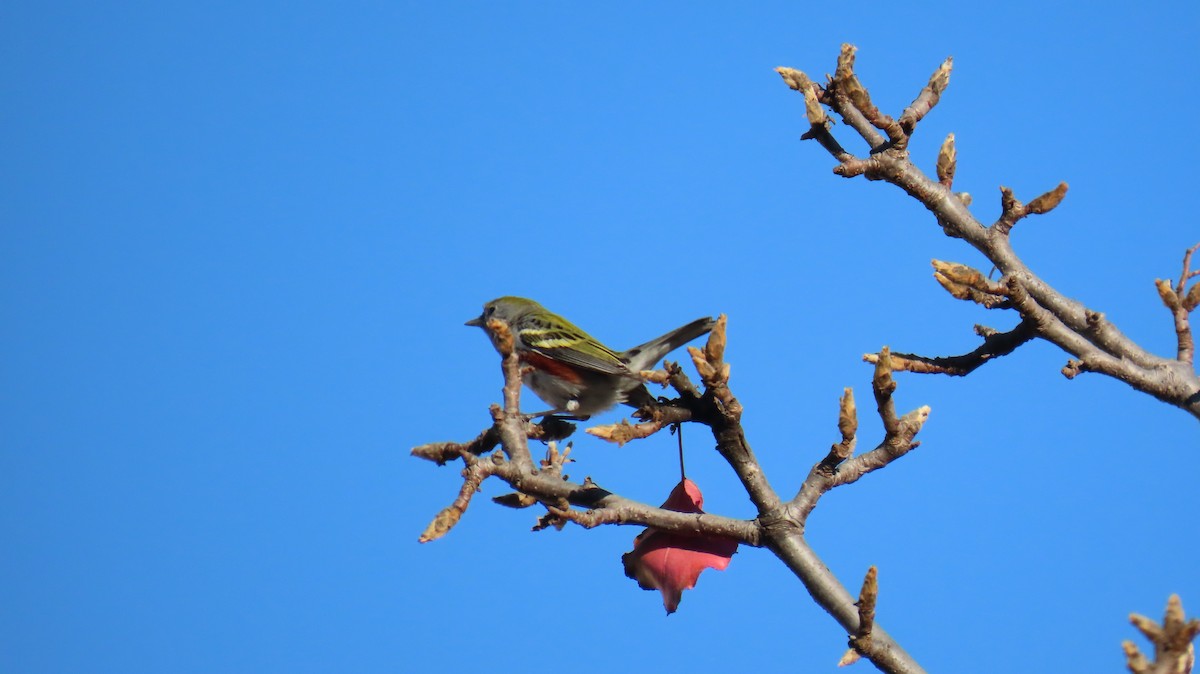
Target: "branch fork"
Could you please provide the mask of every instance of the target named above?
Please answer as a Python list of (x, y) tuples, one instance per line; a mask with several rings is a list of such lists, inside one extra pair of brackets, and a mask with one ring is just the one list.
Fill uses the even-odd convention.
[[(1188, 317), (1200, 302), (1200, 284), (1191, 283), (1200, 272), (1190, 268), (1191, 257), (1200, 244), (1188, 250), (1178, 282), (1156, 280), (1158, 295), (1171, 313), (1178, 344), (1173, 359), (1153, 355), (1124, 335), (1100, 313), (1066, 297), (1033, 273), (1012, 250), (1010, 234), (1017, 222), (1029, 216), (1047, 214), (1062, 203), (1069, 189), (1066, 181), (1024, 204), (1009, 187), (1000, 187), (1001, 215), (987, 227), (970, 212), (970, 195), (952, 192), (959, 161), (954, 134), (947, 135), (937, 154), (933, 179), (911, 162), (907, 144), (919, 123), (938, 104), (948, 85), (953, 62), (950, 58), (941, 64), (911, 104), (895, 119), (881, 112), (854, 71), (855, 47), (843, 44), (835, 73), (823, 87), (799, 70), (782, 67), (776, 69), (788, 86), (803, 93), (810, 128), (803, 138), (814, 138), (837, 161), (833, 173), (849, 178), (859, 176), (894, 184), (929, 209), (946, 235), (967, 241), (1003, 274), (1002, 284), (992, 284), (975, 270), (961, 265), (945, 269), (935, 260), (935, 279), (955, 298), (974, 302), (989, 309), (1017, 309), (1022, 321), (1011, 331), (986, 335), (982, 346), (967, 354), (940, 358), (898, 353), (892, 362), (901, 370), (962, 376), (1036, 338), (1054, 343), (1070, 355), (1062, 373), (1070, 379), (1085, 371), (1107, 375), (1179, 408), (1200, 420), (1200, 378), (1194, 369), (1195, 345)], [(866, 158), (848, 152), (830, 131), (832, 117), (840, 118), (869, 148)]]
[[(504, 379), (504, 406), (492, 407), (493, 425), (471, 443), (425, 445), (414, 450), (413, 454), (443, 464), (452, 448), (464, 464), (462, 485), (455, 500), (435, 517), (418, 540), (428, 542), (447, 534), (457, 523), (486, 479), (496, 477), (515, 491), (493, 499), (509, 507), (524, 508), (540, 504), (547, 511), (534, 525), (533, 530), (560, 529), (569, 522), (587, 528), (608, 524), (640, 525), (667, 532), (728, 538), (748, 546), (769, 548), (795, 573), (815, 599), (842, 624), (860, 653), (886, 672), (922, 672), (920, 666), (869, 617), (864, 623), (861, 596), (858, 604), (805, 542), (802, 529), (819, 496), (837, 485), (848, 484), (906, 454), (919, 444), (913, 439), (929, 415), (928, 406), (898, 416), (893, 399), (896, 384), (891, 375), (890, 354), (885, 347), (872, 381), (878, 411), (884, 424), (885, 437), (871, 452), (855, 457), (859, 420), (852, 390), (846, 388), (840, 400), (837, 426), (841, 441), (813, 466), (798, 495), (790, 501), (781, 500), (766, 478), (741, 426), (742, 406), (730, 388), (731, 366), (725, 360), (727, 318), (722, 314), (703, 348), (689, 349), (704, 389), (698, 390), (675, 363), (667, 363), (661, 374), (650, 375), (653, 380), (670, 384), (680, 395), (644, 413), (642, 424), (624, 423), (588, 430), (594, 435), (644, 432), (637, 430), (662, 426), (676, 419), (709, 426), (718, 452), (730, 465), (759, 514), (754, 520), (733, 519), (710, 513), (676, 512), (627, 499), (600, 487), (589, 478), (582, 483), (572, 482), (564, 472), (572, 448), (561, 450), (551, 441), (545, 458), (533, 465), (527, 442), (533, 427), (517, 413), (521, 371), (515, 355), (498, 339)], [(502, 450), (483, 457), (478, 449), (495, 438)], [(503, 336), (506, 326), (494, 325), (489, 328)]]

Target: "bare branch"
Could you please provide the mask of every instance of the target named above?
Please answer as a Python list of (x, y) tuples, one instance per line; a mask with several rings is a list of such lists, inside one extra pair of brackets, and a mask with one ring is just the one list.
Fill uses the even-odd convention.
[[(601, 524), (631, 524), (651, 527), (670, 532), (720, 536), (735, 539), (746, 545), (759, 546), (761, 534), (756, 523), (709, 514), (683, 513), (652, 506), (625, 498), (601, 488), (589, 480), (581, 484), (572, 482), (560, 474), (562, 464), (556, 469), (543, 463), (543, 470), (531, 471), (497, 453), (486, 459), (464, 456), (469, 465), (464, 471), (464, 484), (456, 500), (436, 516), (419, 540), (425, 542), (441, 537), (458, 522), (481, 483), (488, 477), (495, 476), (526, 497), (541, 502), (561, 516), (589, 527)], [(526, 498), (503, 497), (506, 505), (521, 504)], [(563, 515), (570, 505), (585, 508), (586, 512), (574, 511)]]
[[(463, 443), (449, 441), (424, 444), (411, 449), (412, 455), (441, 465), (458, 458), (464, 453), (478, 456), (486, 453), (497, 447), (501, 441), (498, 427), (494, 424), (482, 432), (473, 440)], [(575, 425), (555, 416), (547, 416), (537, 423), (525, 422), (524, 431), (528, 439), (550, 442), (566, 439), (575, 431)], [(498, 407), (492, 413), (494, 417), (499, 411)]]
[[(747, 440), (741, 423), (743, 407), (730, 389), (730, 365), (725, 361), (726, 317), (722, 314), (703, 349), (688, 348), (704, 388), (702, 394), (675, 363), (643, 374), (647, 380), (675, 388), (680, 398), (647, 405), (635, 414), (641, 423), (622, 422), (588, 429), (588, 433), (621, 444), (650, 435), (673, 424), (690, 421), (710, 426), (719, 452), (737, 476), (758, 513), (754, 520), (734, 519), (708, 513), (681, 513), (633, 501), (602, 489), (589, 478), (577, 484), (564, 474), (570, 448), (559, 454), (554, 443), (536, 468), (528, 448), (528, 438), (552, 438), (570, 424), (549, 418), (533, 425), (518, 412), (522, 372), (507, 325), (495, 320), (487, 324), (502, 361), (504, 406), (492, 406), (493, 425), (470, 442), (421, 445), (412, 454), (442, 464), (456, 457), (464, 460), (463, 483), (454, 501), (434, 518), (419, 540), (425, 542), (443, 536), (458, 522), (486, 478), (495, 477), (516, 491), (493, 499), (512, 508), (541, 504), (547, 511), (533, 529), (561, 528), (571, 522), (587, 528), (608, 524), (634, 524), (669, 532), (722, 537), (770, 549), (800, 579), (813, 598), (847, 630), (851, 649), (842, 665), (862, 655), (886, 672), (920, 673), (924, 670), (874, 622), (878, 590), (875, 566), (867, 572), (857, 603), (803, 539), (807, 520), (822, 495), (885, 466), (920, 446), (915, 438), (931, 413), (928, 405), (897, 415), (894, 370), (964, 375), (1038, 336), (1072, 354), (1064, 373), (1096, 372), (1112, 376), (1200, 417), (1200, 381), (1191, 367), (1194, 351), (1187, 315), (1200, 303), (1200, 284), (1187, 285), (1200, 271), (1190, 270), (1190, 258), (1200, 244), (1187, 251), (1178, 284), (1157, 281), (1159, 296), (1175, 317), (1180, 343), (1177, 359), (1167, 360), (1148, 353), (1110, 324), (1104, 315), (1062, 295), (1031, 272), (1011, 249), (1010, 230), (1023, 217), (1050, 212), (1064, 200), (1066, 182), (1024, 204), (1007, 188), (1001, 188), (1001, 216), (988, 228), (969, 212), (970, 194), (951, 192), (958, 164), (953, 133), (946, 137), (937, 158), (935, 182), (912, 164), (906, 148), (916, 125), (937, 105), (948, 84), (952, 61), (947, 59), (897, 120), (879, 111), (854, 71), (855, 47), (843, 44), (835, 75), (822, 87), (798, 69), (776, 68), (787, 85), (803, 94), (809, 128), (802, 137), (816, 139), (836, 160), (835, 174), (893, 183), (927, 207), (948, 236), (966, 240), (1004, 274), (999, 283), (968, 266), (934, 260), (935, 280), (953, 296), (992, 309), (1014, 309), (1022, 318), (1008, 333), (975, 326), (984, 343), (968, 355), (931, 358), (882, 350), (864, 357), (875, 364), (871, 386), (885, 435), (874, 449), (856, 456), (858, 417), (852, 389), (845, 389), (839, 401), (838, 428), (841, 439), (812, 467), (796, 495), (785, 503), (771, 487)], [(1191, 657), (1191, 640), (1200, 629), (1200, 621), (1185, 622), (1176, 596), (1162, 628), (1137, 615), (1132, 620), (1156, 645), (1156, 663), (1151, 663), (1127, 642), (1126, 653), (1133, 672), (1180, 672), (1181, 652)], [(832, 135), (833, 122), (826, 107), (865, 140), (871, 151), (864, 159), (848, 153)], [(498, 445), (503, 451), (480, 457)], [(1176, 669), (1156, 669), (1166, 662)]]
[(508, 325), (502, 320), (494, 318), (488, 321), (487, 326), (496, 350), (501, 356), (501, 368), (504, 379), (503, 396), (504, 404), (503, 409), (493, 406), (491, 411), (502, 449), (508, 457), (522, 467), (532, 470), (533, 462), (527, 444), (527, 435), (524, 431), (525, 418), (520, 413), (521, 368), (519, 358), (514, 348), (513, 337)]
[[(418, 539), (419, 543), (426, 543), (444, 536), (457, 524), (483, 480), (491, 474), (497, 464), (495, 460), (489, 461), (482, 461), (465, 454), (463, 458), (469, 466), (463, 471), (464, 483), (457, 497), (452, 504), (438, 513)], [(502, 457), (493, 457), (499, 459), (503, 461)]]
[[(860, 622), (854, 600), (805, 542), (803, 536), (805, 521), (820, 495), (839, 484), (852, 482), (862, 475), (884, 466), (918, 445), (913, 439), (930, 412), (924, 407), (896, 419), (891, 397), (895, 386), (888, 371), (877, 371), (875, 382), (877, 404), (888, 428), (893, 429), (875, 449), (863, 456), (836, 464), (837, 458), (852, 455), (857, 433), (857, 415), (852, 393), (847, 389), (840, 400), (838, 426), (843, 441), (831, 450), (830, 455), (814, 466), (796, 498), (783, 504), (770, 486), (747, 442), (741, 426), (741, 406), (728, 388), (730, 367), (723, 359), (727, 320), (722, 314), (704, 350), (692, 348), (690, 352), (707, 389), (693, 411), (695, 420), (710, 426), (717, 441), (717, 449), (735, 471), (759, 513), (758, 521), (762, 533), (761, 544), (772, 550), (802, 582), (815, 600), (852, 635), (858, 629)], [(924, 670), (877, 625), (872, 632), (871, 649), (863, 654), (884, 672), (916, 674)]]
[[(857, 412), (852, 392), (846, 388), (839, 403), (838, 429), (842, 439), (824, 460), (814, 467), (801, 494), (784, 504), (771, 487), (747, 441), (741, 424), (742, 406), (729, 388), (731, 367), (725, 360), (727, 318), (722, 314), (703, 348), (688, 349), (705, 386), (702, 395), (675, 363), (667, 362), (663, 373), (648, 373), (647, 379), (671, 385), (680, 397), (638, 410), (645, 424), (624, 423), (593, 430), (593, 434), (639, 433), (688, 420), (710, 426), (718, 451), (737, 475), (759, 514), (752, 522), (706, 513), (682, 513), (635, 502), (600, 488), (589, 478), (579, 485), (563, 474), (570, 448), (559, 454), (552, 442), (546, 458), (535, 469), (528, 455), (527, 436), (532, 429), (516, 411), (521, 372), (503, 324), (489, 325), (503, 363), (505, 407), (492, 406), (493, 427), (469, 444), (441, 443), (424, 446), (414, 453), (425, 458), (440, 458), (453, 449), (465, 463), (463, 486), (454, 502), (437, 515), (419, 540), (428, 541), (444, 535), (460, 520), (474, 494), (488, 477), (496, 477), (516, 491), (496, 498), (499, 504), (521, 508), (540, 503), (547, 511), (533, 529), (561, 528), (570, 521), (589, 528), (603, 524), (635, 524), (669, 532), (729, 538), (747, 545), (768, 547), (795, 573), (815, 599), (853, 635), (871, 634), (861, 645), (863, 655), (883, 671), (910, 674), (923, 672), (918, 664), (876, 624), (862, 631), (863, 620), (852, 598), (803, 540), (804, 522), (820, 494), (837, 485), (849, 483), (903, 455), (919, 444), (912, 439), (929, 413), (926, 407), (897, 418), (892, 397), (895, 388), (884, 349), (884, 365), (877, 369), (873, 383), (877, 406), (888, 430), (879, 446), (861, 457), (853, 457), (857, 431)], [(495, 435), (503, 451), (481, 459), (472, 450), (492, 442)]]
[(920, 121), (940, 100), (941, 95), (948, 85), (953, 63), (952, 57), (948, 57), (931, 76), (929, 81), (909, 107), (904, 110), (899, 119), (899, 123), (906, 135), (911, 135)]
[(866, 474), (879, 469), (906, 454), (921, 444), (914, 439), (929, 416), (930, 408), (926, 405), (897, 418), (893, 396), (896, 384), (890, 373), (894, 367), (889, 349), (885, 346), (877, 356), (872, 385), (878, 412), (885, 430), (885, 438), (872, 450), (855, 458), (851, 456), (856, 441), (857, 420), (854, 416), (854, 406), (852, 394), (848, 388), (843, 395), (839, 413), (839, 429), (843, 438), (842, 442), (834, 446), (826, 457), (813, 466), (797, 494), (786, 505), (790, 511), (789, 515), (801, 530), (820, 497), (833, 488), (856, 481)]
[[(1010, 354), (1018, 347), (1034, 338), (1036, 334), (1031, 323), (1023, 321), (1012, 330), (1003, 333), (978, 325), (974, 326), (976, 333), (985, 338), (983, 344), (971, 352), (963, 355), (944, 357), (927, 357), (908, 353), (892, 354), (891, 361), (893, 370), (930, 374), (944, 374), (954, 376), (965, 376), (982, 365), (996, 358)], [(877, 363), (879, 357), (875, 354), (864, 354), (863, 359), (868, 362)]]
[(854, 49), (852, 45), (844, 44), (839, 58), (837, 73), (829, 83), (823, 102), (828, 105), (842, 118), (845, 123), (856, 131), (872, 150), (884, 145), (884, 140), (862, 109), (859, 104), (878, 114), (853, 72)]
[(825, 113), (821, 105), (821, 100), (824, 94), (819, 85), (811, 81), (804, 72), (790, 68), (776, 67), (775, 71), (781, 75), (788, 86), (804, 95), (806, 115), (811, 127), (800, 137), (805, 140), (815, 139), (835, 158), (841, 163), (855, 158), (840, 145), (828, 130), (832, 122)]
[[(837, 486), (854, 482), (867, 473), (883, 467), (918, 446), (914, 438), (928, 417), (929, 407), (921, 407), (897, 419), (893, 398), (896, 385), (890, 374), (890, 355), (886, 347), (880, 353), (872, 384), (878, 410), (887, 432), (884, 439), (876, 448), (858, 457), (852, 457), (857, 433), (857, 418), (852, 392), (846, 388), (840, 401), (838, 427), (843, 441), (834, 446), (826, 457), (813, 466), (797, 494), (778, 511), (759, 517), (765, 528), (764, 542), (800, 579), (818, 604), (835, 617), (851, 636), (852, 650), (867, 658), (884, 672), (923, 673), (922, 668), (873, 621), (873, 596), (869, 602), (856, 602), (805, 542), (803, 536), (807, 519), (822, 495)], [(865, 623), (862, 609), (865, 605), (870, 621)], [(868, 594), (874, 591), (870, 586), (863, 590)]]
[[(693, 514), (679, 513), (638, 503), (607, 492), (589, 482), (582, 485), (569, 482), (560, 474), (567, 454), (557, 455), (552, 445), (548, 458), (535, 470), (528, 448), (525, 418), (519, 412), (521, 370), (508, 327), (502, 321), (492, 320), (488, 326), (501, 359), (504, 378), (504, 408), (492, 405), (493, 427), (468, 444), (440, 443), (419, 447), (413, 453), (424, 458), (439, 458), (452, 447), (466, 463), (463, 486), (457, 499), (437, 515), (420, 539), (424, 542), (443, 536), (457, 523), (484, 479), (494, 475), (513, 487), (519, 495), (502, 497), (504, 505), (526, 505), (531, 498), (546, 504), (556, 516), (591, 523), (639, 524), (666, 531), (709, 534), (733, 538), (749, 545), (758, 545), (759, 531), (753, 523), (710, 515), (697, 519)], [(702, 376), (708, 389), (705, 398), (716, 403), (725, 422), (740, 419), (741, 406), (728, 390), (729, 365), (723, 361), (726, 319), (722, 314), (704, 350), (693, 355), (703, 365)], [(740, 443), (734, 437), (727, 449), (745, 483), (751, 485), (765, 507), (778, 506), (778, 500), (764, 478), (737, 425)], [(652, 412), (655, 422), (665, 425), (690, 418), (692, 412), (686, 406), (662, 405)], [(668, 378), (683, 394), (680, 402), (696, 404), (695, 388), (673, 363), (668, 368)], [(503, 453), (495, 453), (490, 460), (479, 460), (469, 450), (490, 442), (491, 434), (498, 436)], [(569, 504), (590, 509), (592, 514), (562, 515)], [(729, 428), (722, 427), (721, 434), (728, 434)]]
[[(793, 529), (773, 525), (768, 528), (768, 536), (764, 542), (788, 567), (802, 581), (814, 600), (834, 617), (850, 635), (857, 633), (861, 622), (856, 600), (840, 583), (808, 545), (803, 536)], [(923, 674), (925, 670), (877, 624), (873, 627), (870, 649), (863, 653), (879, 670), (893, 674)]]
[(723, 358), (725, 348), (727, 317), (722, 313), (709, 336), (705, 348), (687, 347), (706, 389), (701, 408), (696, 414), (696, 420), (709, 425), (717, 442), (717, 450), (733, 469), (760, 514), (772, 513), (780, 507), (780, 499), (764, 475), (741, 426), (742, 405), (729, 389), (730, 366)]
[(443, 465), (466, 454), (473, 455), (480, 455), (494, 449), (499, 443), (499, 433), (495, 426), (492, 426), (482, 432), (474, 439), (465, 443), (459, 443), (450, 441), (429, 443), (414, 447), (411, 451), (411, 455)]
[[(872, 126), (886, 132), (893, 143), (897, 142), (904, 137), (899, 125), (890, 117), (884, 114), (871, 102), (869, 94), (854, 72), (854, 66), (856, 47), (849, 44), (843, 44), (839, 55), (837, 69), (832, 84), (845, 93), (851, 103)], [(872, 146), (873, 152), (878, 148)]]
[(1186, 250), (1183, 258), (1182, 269), (1177, 283), (1173, 286), (1168, 280), (1156, 279), (1155, 283), (1160, 297), (1166, 307), (1172, 314), (1177, 340), (1177, 360), (1188, 365), (1193, 364), (1195, 348), (1194, 340), (1189, 321), (1189, 315), (1200, 302), (1200, 283), (1194, 284), (1188, 291), (1187, 282), (1200, 274), (1200, 270), (1190, 270), (1191, 257), (1200, 247), (1200, 243)]
[[(877, 109), (854, 72), (855, 49), (845, 44), (839, 56), (837, 70), (820, 100), (869, 143), (872, 151), (868, 159), (839, 158), (834, 173), (846, 177), (863, 176), (870, 180), (882, 180), (898, 186), (932, 212), (938, 224), (948, 236), (963, 239), (987, 258), (1005, 277), (1004, 293), (991, 292), (940, 271), (936, 279), (957, 298), (973, 300), (989, 308), (1016, 308), (1035, 336), (1055, 344), (1072, 356), (1062, 373), (1071, 378), (1084, 371), (1108, 375), (1200, 418), (1200, 378), (1193, 367), (1195, 346), (1186, 315), (1200, 304), (1200, 283), (1185, 290), (1186, 282), (1200, 275), (1200, 270), (1186, 269), (1176, 285), (1159, 284), (1159, 294), (1173, 315), (1179, 343), (1174, 359), (1151, 354), (1116, 328), (1103, 314), (1063, 295), (1034, 274), (1013, 251), (1009, 234), (1013, 226), (1026, 216), (1048, 213), (1062, 203), (1068, 189), (1066, 182), (1024, 204), (1007, 188), (1001, 188), (1001, 216), (988, 228), (969, 212), (970, 195), (951, 192), (958, 162), (952, 138), (947, 138), (938, 156), (935, 181), (913, 164), (905, 149), (912, 128), (943, 94), (951, 62), (941, 67), (897, 123)], [(929, 363), (933, 359), (904, 357), (895, 359), (906, 370), (953, 373), (968, 371), (959, 364)], [(993, 351), (986, 345), (981, 351), (964, 357), (972, 365)], [(1000, 350), (1024, 344), (1024, 329)], [(886, 130), (886, 142), (876, 129)]]
[[(896, 386), (886, 365), (877, 369), (873, 382), (877, 406), (889, 432), (875, 449), (860, 457), (852, 458), (857, 434), (857, 413), (852, 392), (846, 388), (839, 403), (838, 427), (842, 441), (831, 449), (829, 456), (814, 466), (796, 498), (783, 504), (770, 486), (746, 440), (741, 424), (741, 406), (729, 387), (730, 365), (724, 361), (727, 318), (722, 314), (703, 349), (688, 349), (707, 389), (702, 397), (690, 400), (693, 420), (711, 426), (718, 450), (738, 476), (759, 513), (760, 544), (769, 548), (796, 574), (817, 602), (840, 622), (850, 634), (856, 634), (861, 622), (854, 600), (803, 540), (804, 523), (820, 495), (837, 485), (848, 484), (904, 455), (919, 444), (913, 438), (929, 415), (927, 406), (897, 418), (892, 396)], [(883, 671), (916, 674), (924, 670), (878, 626), (872, 627), (870, 643), (864, 645), (863, 654)], [(588, 527), (612, 521), (618, 511), (610, 506), (587, 513), (561, 513), (564, 517)], [(681, 393), (691, 387), (682, 373), (669, 367), (672, 383)]]
[(690, 400), (696, 400), (701, 396), (699, 391), (683, 371), (678, 362), (668, 361), (664, 361), (664, 367), (668, 375), (667, 380), (669, 385), (678, 392), (681, 397)]
[(1190, 674), (1194, 665), (1195, 657), (1193, 641), (1200, 632), (1200, 619), (1186, 620), (1181, 601), (1178, 595), (1173, 594), (1169, 598), (1162, 626), (1145, 616), (1131, 613), (1130, 622), (1154, 645), (1154, 661), (1149, 661), (1131, 640), (1123, 642), (1122, 647), (1127, 659), (1127, 667), (1135, 674)]

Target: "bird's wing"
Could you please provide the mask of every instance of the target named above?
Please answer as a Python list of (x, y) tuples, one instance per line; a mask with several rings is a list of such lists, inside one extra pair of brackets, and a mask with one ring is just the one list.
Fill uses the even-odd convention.
[(575, 366), (605, 374), (633, 376), (632, 372), (617, 354), (573, 326), (567, 328), (536, 325), (531, 325), (520, 329), (520, 337), (526, 348), (545, 356)]

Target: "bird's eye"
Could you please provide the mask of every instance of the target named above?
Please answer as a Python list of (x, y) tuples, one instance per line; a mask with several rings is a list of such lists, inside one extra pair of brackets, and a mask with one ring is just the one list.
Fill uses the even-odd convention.
[(491, 316), (495, 311), (495, 307), (493, 306), (488, 306), (485, 310), (485, 316)]

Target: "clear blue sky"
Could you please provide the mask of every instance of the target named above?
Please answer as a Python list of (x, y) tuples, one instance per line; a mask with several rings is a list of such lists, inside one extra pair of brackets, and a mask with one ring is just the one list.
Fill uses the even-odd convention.
[[(701, 315), (728, 313), (733, 380), (750, 438), (776, 488), (788, 495), (836, 438), (836, 403), (843, 386), (853, 386), (868, 411), (870, 370), (858, 358), (882, 346), (947, 354), (974, 349), (973, 322), (1007, 329), (1015, 319), (953, 301), (931, 280), (930, 258), (982, 263), (894, 187), (832, 176), (829, 156), (801, 141), (803, 101), (771, 71), (778, 64), (831, 73), (842, 41), (859, 45), (859, 73), (885, 111), (899, 112), (947, 54), (956, 57), (949, 93), (915, 135), (913, 155), (929, 170), (945, 133), (958, 135), (958, 186), (973, 193), (980, 218), (995, 218), (1001, 183), (1028, 199), (1066, 179), (1071, 193), (1055, 213), (1017, 225), (1016, 248), (1050, 283), (1103, 311), (1148, 348), (1170, 354), (1175, 338), (1151, 281), (1177, 274), (1182, 250), (1200, 240), (1195, 211), (1198, 12), (1194, 3), (941, 5), (845, 7), (838, 3), (607, 5), (540, 3), (7, 3), (0, 11), (0, 355), (0, 670), (7, 672), (525, 672), (533, 660), (596, 671), (832, 671), (845, 637), (769, 553), (743, 548), (725, 573), (707, 572), (673, 615), (621, 573), (635, 528), (528, 533), (537, 513), (494, 507), (491, 483), (449, 537), (420, 547), (416, 536), (459, 489), (458, 469), (413, 460), (408, 449), (426, 441), (470, 438), (485, 426), (500, 386), (496, 356), (482, 334), (461, 324), (498, 294), (532, 295), (620, 349)], [(1200, 613), (1196, 503), (1200, 440), (1195, 419), (1105, 378), (1062, 379), (1063, 353), (1037, 343), (962, 380), (900, 376), (899, 406), (934, 409), (916, 453), (823, 501), (810, 521), (810, 542), (850, 585), (873, 563), (880, 568), (879, 621), (931, 671), (1120, 671), (1129, 611), (1159, 616), (1170, 592)], [(572, 472), (632, 497), (660, 503), (675, 482), (673, 443), (665, 437), (618, 449), (581, 435)], [(747, 518), (754, 511), (701, 429), (688, 429), (690, 468), (710, 511)], [(862, 445), (878, 440), (879, 422), (864, 413)]]

